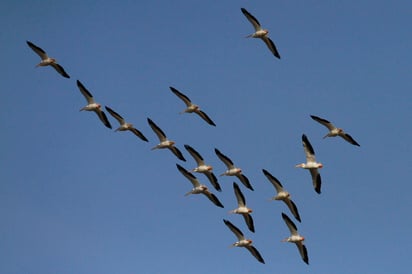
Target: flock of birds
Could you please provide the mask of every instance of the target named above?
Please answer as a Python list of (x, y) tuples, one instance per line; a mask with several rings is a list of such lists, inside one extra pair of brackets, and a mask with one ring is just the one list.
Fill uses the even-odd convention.
[[(189, 171), (180, 165), (176, 164), (178, 171), (192, 183), (193, 187), (185, 196), (192, 194), (203, 194), (217, 207), (224, 207), (215, 194), (212, 193), (206, 185), (200, 183), (193, 173), (202, 173), (207, 177), (214, 189), (218, 192), (222, 191), (217, 178), (212, 171), (213, 167), (206, 164), (202, 156), (192, 147), (186, 144), (185, 148), (195, 161), (197, 166)], [(303, 133), (302, 142), (307, 161), (296, 166), (310, 171), (314, 190), (319, 194), (321, 193), (321, 177), (318, 169), (323, 167), (322, 163), (316, 161), (314, 150), (307, 136)], [(296, 220), (301, 221), (297, 206), (291, 199), (290, 193), (286, 191), (280, 181), (266, 170), (262, 169), (263, 173), (278, 193), (272, 199), (284, 202)], [(309, 265), (309, 259), (303, 236), (299, 234), (296, 224), (283, 212), (281, 216), (289, 230), (291, 235), (282, 241), (286, 242), (295, 243), (304, 262)], [(95, 101), (93, 96), (79, 80), (76, 80), (77, 86), (88, 104), (79, 110), (93, 111), (107, 128), (113, 128), (100, 104)], [(268, 36), (269, 31), (262, 28), (258, 20), (245, 9), (241, 8), (242, 12), (249, 21), (253, 25), (255, 32), (245, 37), (261, 38), (275, 57), (280, 59), (280, 55), (274, 43)], [(151, 149), (169, 149), (180, 161), (186, 161), (181, 151), (175, 146), (175, 142), (169, 139), (160, 127), (148, 117), (147, 122), (159, 139), (159, 143)], [(219, 176), (235, 176), (248, 190), (254, 190), (248, 178), (242, 173), (242, 169), (236, 166), (230, 158), (215, 147), (215, 153), (228, 169)], [(249, 230), (255, 232), (253, 219), (251, 215), (253, 209), (247, 208), (245, 198), (238, 184), (234, 182), (233, 187), (238, 207), (229, 212), (242, 215)], [(244, 247), (261, 263), (265, 263), (263, 258), (259, 252), (252, 244), (252, 240), (246, 239), (242, 231), (225, 218), (223, 223), (234, 233), (238, 240), (231, 246)], [(180, 113), (195, 113), (211, 126), (216, 126), (212, 119), (185, 95), (174, 87), (170, 87), (171, 91), (186, 104), (186, 108)], [(27, 45), (40, 56), (41, 62), (35, 66), (51, 66), (65, 78), (70, 78), (62, 66), (57, 63), (56, 59), (49, 57), (45, 51), (28, 40)], [(360, 146), (349, 134), (345, 133), (343, 129), (335, 127), (332, 123), (325, 119), (311, 115), (312, 119), (326, 127), (329, 132), (322, 138), (340, 136), (352, 145)], [(148, 142), (144, 134), (129, 123), (119, 114), (110, 107), (105, 106), (106, 111), (119, 122), (119, 127), (114, 131), (130, 131), (143, 141)]]

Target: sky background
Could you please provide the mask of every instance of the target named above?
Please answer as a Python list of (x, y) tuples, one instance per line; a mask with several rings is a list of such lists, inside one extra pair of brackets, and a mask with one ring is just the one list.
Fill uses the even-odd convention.
[[(335, 273), (410, 273), (412, 186), (411, 178), (412, 58), (411, 1), (184, 1), (1, 1), (0, 8), (2, 72), (0, 78), (0, 121), (2, 125), (0, 164), (0, 273), (77, 273)], [(216, 147), (241, 167), (255, 189), (251, 191), (240, 185), (255, 222), (256, 233), (248, 231), (242, 217), (227, 212), (237, 206), (231, 183), (237, 178), (219, 177), (222, 193), (214, 192), (226, 207), (222, 210), (200, 195), (182, 196), (193, 187), (176, 168), (176, 162), (188, 169), (195, 167), (195, 162), (184, 149), (184, 143), (193, 146), (213, 168), (217, 176), (226, 169), (213, 152)], [(283, 203), (269, 200), (276, 192), (261, 172), (263, 167), (280, 180), (298, 206), (303, 223), (296, 223), (308, 249), (310, 265), (303, 263), (295, 245), (281, 242), (290, 233), (281, 217), (282, 211), (292, 216)], [(75, 83), (78, 78), (100, 104), (110, 106), (145, 134), (150, 143), (145, 143), (129, 132), (115, 132), (104, 127), (95, 114), (78, 110), (87, 104)], [(320, 171), (323, 183), (321, 196), (314, 192), (309, 172), (293, 166), (305, 161), (301, 140), (303, 132), (307, 135), (324, 167)], [(240, 10), (243, 6), (259, 20), (277, 46), (282, 59), (277, 60), (260, 40), (243, 38), (254, 30)], [(243, 248), (228, 248), (237, 239), (222, 222), (228, 219), (252, 239), (265, 260), (265, 265), (259, 263)], [(188, 162), (181, 162), (167, 150), (149, 150), (159, 142), (147, 123), (149, 116), (183, 152)], [(34, 68), (40, 59), (26, 44), (26, 39), (33, 42), (59, 61), (72, 79), (65, 79), (49, 67)], [(328, 130), (310, 118), (311, 114), (322, 117), (345, 129), (362, 147), (354, 147), (340, 138), (321, 139)], [(217, 124), (211, 127), (194, 114), (179, 114), (186, 106), (168, 89), (174, 86), (200, 106)], [(194, 174), (206, 185), (211, 186), (203, 174)], [(119, 125), (109, 116), (114, 129)]]

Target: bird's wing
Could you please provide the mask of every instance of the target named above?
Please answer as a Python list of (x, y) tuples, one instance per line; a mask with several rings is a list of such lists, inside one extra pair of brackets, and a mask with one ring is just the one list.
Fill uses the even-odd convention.
[(351, 137), (352, 136), (346, 133), (342, 134), (344, 135), (339, 135), (348, 142), (354, 145), (359, 146), (361, 146)]
[(187, 161), (186, 160), (181, 152), (177, 147), (173, 146), (172, 147), (168, 147), (177, 158), (183, 161)]
[(297, 242), (296, 245), (298, 249), (303, 261), (307, 264), (309, 264), (309, 262), (307, 250), (305, 245), (301, 242)]
[(249, 189), (253, 191), (254, 191), (253, 187), (252, 186), (249, 181), (249, 180), (245, 175), (241, 174), (236, 174), (236, 177), (239, 178), (240, 181)]
[(110, 114), (112, 116), (118, 121), (120, 125), (126, 124), (125, 123), (125, 122), (124, 118), (112, 109), (110, 107), (106, 106), (105, 107), (105, 108)]
[(205, 172), (204, 174), (206, 175), (210, 182), (217, 191), (221, 192), (222, 190), (219, 183), (218, 182), (217, 178), (216, 177), (213, 172)]
[(190, 154), (194, 159), (199, 167), (199, 165), (204, 165), (204, 161), (202, 157), (195, 149), (190, 146), (186, 144), (184, 146), (185, 148)]
[(260, 262), (264, 264), (265, 263), (264, 260), (258, 251), (254, 246), (250, 245), (249, 246), (245, 246), (247, 250), (249, 250), (250, 253)]
[(310, 169), (311, 176), (312, 178), (313, 186), (316, 192), (319, 194), (321, 193), (321, 177), (317, 169)]
[(223, 205), (216, 196), (212, 193), (208, 191), (206, 192), (202, 192), (205, 196), (217, 206), (223, 208), (225, 207)]
[(39, 47), (35, 45), (31, 42), (30, 41), (26, 41), (26, 42), (31, 49), (37, 54), (39, 55), (42, 60), (47, 59), (48, 57), (45, 51)]
[(234, 165), (231, 159), (226, 156), (227, 155), (222, 154), (219, 150), (215, 148), (215, 152), (219, 159), (226, 165), (228, 169), (230, 169), (234, 167)]
[(201, 110), (195, 112), (205, 121), (209, 124), (213, 126), (217, 126), (216, 125), (206, 113)]
[(191, 182), (194, 187), (196, 187), (200, 186), (200, 184), (196, 177), (191, 173), (189, 172), (184, 168), (181, 165), (177, 164), (176, 163), (177, 168), (182, 174), (183, 175)]
[(297, 228), (296, 226), (290, 218), (284, 213), (282, 213), (282, 217), (284, 221), (288, 227), (290, 231), (291, 234), (294, 235), (298, 235)]
[(242, 214), (247, 225), (250, 231), (255, 232), (253, 219), (251, 215), (249, 214)]
[(329, 130), (333, 130), (335, 127), (332, 123), (327, 120), (314, 115), (310, 115), (311, 118), (316, 121), (328, 128)]
[(94, 111), (98, 116), (99, 118), (103, 123), (106, 127), (111, 129), (112, 127), (107, 117), (104, 112), (99, 109), (95, 109)]
[(77, 82), (76, 81), (78, 87), (80, 91), (83, 95), (87, 101), (89, 103), (87, 104), (91, 104), (95, 103), (92, 95), (84, 86), (78, 79)]
[(138, 137), (144, 141), (148, 142), (148, 139), (144, 136), (142, 132), (141, 132), (137, 129), (133, 127), (133, 128), (130, 129), (131, 133), (132, 132)]
[(263, 169), (262, 170), (264, 174), (267, 178), (272, 184), (275, 188), (278, 193), (282, 191), (283, 191), (283, 187), (279, 180), (267, 171), (268, 170)]
[(191, 104), (192, 106), (191, 100), (185, 95), (176, 89), (172, 87), (169, 87), (173, 93), (179, 97), (186, 105), (188, 108)]
[(147, 120), (150, 126), (157, 136), (161, 142), (165, 141), (167, 138), (163, 131), (149, 118), (147, 118)]
[(239, 207), (245, 207), (246, 205), (245, 199), (244, 196), (239, 187), (238, 184), (237, 185), (234, 181), (233, 185), (234, 191), (237, 201)]
[(315, 157), (315, 153), (312, 146), (307, 137), (304, 133), (302, 136), (302, 141), (304, 149), (305, 154), (306, 156), (307, 162), (314, 162), (316, 161)]
[(295, 204), (291, 199), (285, 199), (284, 201), (288, 207), (295, 218), (297, 220), (300, 222), (301, 222), (300, 216), (296, 205)]
[(273, 55), (279, 59), (281, 58), (279, 53), (274, 43), (269, 37), (265, 36), (261, 38), (265, 43), (270, 50), (273, 54)]
[(56, 63), (52, 63), (51, 66), (60, 74), (64, 77), (66, 78), (70, 78), (70, 77), (65, 71), (62, 66)]
[(244, 8), (241, 8), (241, 10), (242, 12), (253, 26), (255, 30), (256, 31), (261, 30), (261, 26), (258, 20)]
[(245, 238), (243, 234), (237, 227), (233, 225), (230, 221), (223, 219), (224, 222), (229, 229), (235, 234), (239, 241), (244, 240)]

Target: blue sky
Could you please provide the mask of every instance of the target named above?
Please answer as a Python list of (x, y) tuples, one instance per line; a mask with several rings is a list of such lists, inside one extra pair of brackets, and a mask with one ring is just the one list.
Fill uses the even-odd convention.
[[(0, 5), (2, 59), (0, 120), (3, 126), (0, 173), (0, 273), (336, 273), (409, 273), (411, 208), (412, 98), (410, 77), (412, 60), (411, 3), (407, 1), (225, 1), (179, 1), (40, 1), (3, 1)], [(224, 205), (224, 209), (216, 207), (203, 196), (182, 196), (191, 189), (191, 183), (176, 170), (176, 162), (189, 169), (196, 165), (184, 148), (184, 144), (192, 145), (213, 167), (216, 175), (226, 169), (213, 152), (216, 147), (241, 167), (255, 189), (251, 191), (240, 185), (254, 218), (256, 233), (249, 232), (241, 216), (227, 214), (237, 206), (232, 187), (233, 177), (219, 177), (223, 192), (215, 193)], [(302, 263), (295, 245), (279, 242), (290, 233), (281, 218), (281, 211), (291, 215), (283, 203), (268, 200), (275, 192), (262, 173), (263, 167), (276, 176), (291, 193), (303, 221), (297, 224), (308, 249), (310, 265)], [(114, 132), (104, 127), (93, 113), (78, 112), (87, 103), (74, 83), (78, 78), (101, 104), (110, 106), (145, 134), (150, 143), (143, 142), (130, 133)], [(323, 183), (321, 196), (313, 191), (309, 172), (293, 166), (305, 160), (300, 136), (307, 135), (324, 167), (321, 171)], [(276, 44), (283, 59), (277, 60), (260, 40), (243, 38), (254, 30), (240, 11), (241, 6), (256, 16)], [(265, 260), (265, 265), (258, 263), (245, 249), (229, 248), (236, 238), (222, 222), (227, 218), (252, 239)], [(150, 151), (159, 142), (147, 123), (148, 117), (157, 123), (182, 151), (188, 161), (182, 163), (168, 151)], [(169, 85), (177, 88), (200, 106), (218, 125), (212, 128), (195, 115), (179, 114), (185, 105), (168, 89)], [(32, 41), (58, 60), (72, 78), (64, 79), (51, 68), (34, 68), (40, 59), (26, 44), (26, 40)], [(359, 149), (338, 138), (322, 139), (327, 129), (309, 118), (311, 114), (327, 119), (349, 132), (360, 144)], [(202, 174), (195, 174), (205, 184), (210, 184)], [(114, 128), (118, 123), (109, 117)]]

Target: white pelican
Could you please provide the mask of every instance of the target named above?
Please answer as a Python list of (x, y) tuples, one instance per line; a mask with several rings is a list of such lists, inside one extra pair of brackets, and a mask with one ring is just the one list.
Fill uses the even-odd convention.
[(280, 55), (275, 45), (271, 39), (268, 36), (269, 31), (266, 29), (262, 29), (262, 28), (258, 20), (245, 9), (241, 8), (242, 12), (253, 26), (255, 30), (256, 31), (252, 34), (248, 35), (247, 38), (251, 37), (254, 38), (260, 38), (262, 39), (273, 54), (273, 55), (279, 59), (280, 59)]
[(260, 262), (264, 264), (264, 260), (258, 251), (252, 244), (253, 241), (249, 239), (246, 239), (241, 231), (229, 221), (224, 219), (223, 220), (224, 222), (229, 229), (235, 234), (238, 239), (238, 241), (233, 244), (232, 245), (232, 246), (239, 247), (244, 247)]
[(41, 59), (42, 59), (40, 63), (36, 65), (36, 67), (41, 66), (51, 66), (60, 74), (64, 77), (66, 78), (70, 78), (70, 77), (65, 71), (62, 66), (61, 66), (58, 64), (56, 59), (48, 57), (48, 56), (44, 50), (39, 47), (35, 45), (31, 42), (30, 41), (26, 41), (28, 45), (33, 51), (39, 55)]
[(239, 168), (234, 166), (233, 162), (226, 155), (222, 154), (219, 150), (215, 148), (215, 152), (216, 154), (223, 163), (227, 166), (227, 170), (222, 174), (219, 176), (235, 176), (248, 188), (253, 191), (254, 190), (246, 176), (242, 174), (242, 170)]
[(100, 104), (95, 102), (92, 95), (84, 86), (78, 79), (77, 81), (77, 85), (80, 91), (83, 95), (87, 101), (88, 104), (84, 107), (79, 110), (82, 111), (84, 110), (89, 111), (94, 111), (98, 116), (105, 126), (111, 129), (112, 127), (105, 114), (101, 109), (101, 105)]
[(211, 119), (206, 113), (202, 111), (198, 105), (192, 103), (190, 99), (185, 95), (173, 87), (169, 87), (174, 94), (176, 95), (186, 104), (187, 108), (183, 111), (180, 113), (193, 113), (193, 112), (197, 114), (205, 121), (209, 124), (213, 126), (216, 126), (214, 122)]
[(128, 130), (132, 132), (138, 137), (144, 141), (148, 142), (148, 139), (138, 130), (132, 125), (134, 124), (128, 123), (126, 122), (123, 117), (116, 112), (114, 110), (107, 106), (105, 106), (105, 109), (119, 122), (120, 126), (114, 131), (126, 131)]
[(298, 232), (296, 226), (291, 220), (285, 213), (282, 213), (282, 217), (289, 229), (291, 234), (289, 237), (284, 239), (283, 242), (288, 242), (295, 243), (298, 249), (303, 260), (306, 264), (309, 264), (308, 253), (307, 255), (307, 250), (303, 242), (304, 241), (304, 237), (298, 234)]
[(147, 120), (150, 126), (157, 136), (159, 138), (160, 142), (159, 144), (152, 148), (152, 150), (157, 149), (162, 149), (167, 148), (179, 159), (183, 161), (186, 161), (181, 152), (178, 148), (174, 146), (175, 142), (167, 139), (167, 138), (163, 131), (149, 118), (147, 118)]
[(196, 162), (198, 166), (190, 171), (194, 172), (203, 173), (209, 180), (215, 189), (220, 192), (222, 191), (220, 186), (216, 177), (212, 171), (213, 167), (209, 165), (206, 165), (201, 155), (194, 149), (190, 146), (186, 144), (184, 146), (188, 152), (189, 152)]
[(178, 169), (192, 184), (194, 188), (190, 191), (185, 194), (185, 196), (187, 196), (191, 194), (203, 194), (218, 207), (224, 208), (224, 207), (215, 195), (208, 190), (207, 186), (201, 184), (193, 174), (189, 172), (177, 163), (176, 165)]
[(305, 169), (309, 169), (310, 173), (311, 173), (313, 185), (316, 192), (319, 194), (321, 193), (321, 178), (319, 173), (318, 172), (318, 168), (322, 168), (323, 167), (322, 163), (320, 163), (316, 162), (315, 155), (313, 148), (306, 136), (304, 133), (302, 136), (302, 141), (306, 157), (306, 163), (297, 164), (295, 167), (300, 167)]
[(266, 170), (262, 169), (263, 173), (272, 184), (275, 188), (278, 194), (271, 199), (276, 200), (282, 200), (287, 206), (296, 219), (300, 222), (301, 222), (300, 216), (299, 215), (298, 210), (294, 202), (290, 199), (291, 197), (290, 193), (285, 190), (279, 180), (271, 174)]
[(343, 138), (345, 140), (353, 145), (358, 146), (360, 146), (349, 134), (345, 133), (343, 129), (335, 127), (332, 123), (327, 120), (324, 119), (313, 115), (310, 115), (312, 119), (318, 122), (323, 125), (329, 129), (329, 132), (322, 138), (330, 137), (334, 137), (339, 136)]
[(234, 182), (233, 185), (235, 195), (237, 200), (238, 206), (237, 208), (229, 212), (230, 213), (240, 214), (243, 215), (245, 221), (250, 231), (255, 232), (253, 219), (250, 213), (252, 213), (252, 209), (248, 208), (246, 204), (245, 198), (238, 185)]

